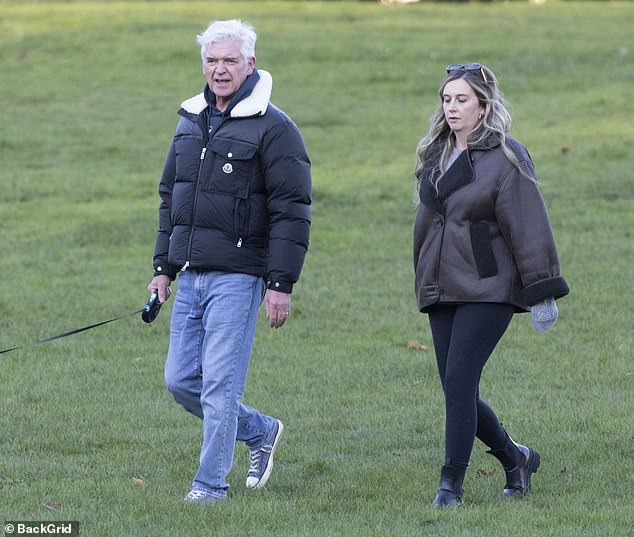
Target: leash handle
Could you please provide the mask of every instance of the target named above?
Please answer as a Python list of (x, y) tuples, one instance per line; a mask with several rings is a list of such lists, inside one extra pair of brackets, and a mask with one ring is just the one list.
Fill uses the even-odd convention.
[(141, 316), (142, 320), (146, 323), (151, 323), (157, 316), (160, 310), (162, 304), (158, 298), (158, 291), (153, 291), (151, 295), (146, 304), (142, 310)]

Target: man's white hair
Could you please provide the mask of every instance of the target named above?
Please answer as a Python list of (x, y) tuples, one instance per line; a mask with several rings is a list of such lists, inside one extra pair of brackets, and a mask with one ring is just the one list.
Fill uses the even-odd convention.
[(201, 58), (204, 63), (207, 49), (212, 43), (223, 41), (236, 40), (240, 42), (240, 49), (245, 61), (255, 57), (255, 45), (257, 36), (252, 25), (237, 19), (211, 22), (205, 31), (201, 34), (197, 36), (197, 41), (201, 48)]

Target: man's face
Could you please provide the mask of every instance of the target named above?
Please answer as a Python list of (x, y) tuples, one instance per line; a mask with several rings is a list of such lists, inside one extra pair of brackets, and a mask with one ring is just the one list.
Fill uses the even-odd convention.
[(256, 61), (255, 56), (245, 61), (240, 50), (240, 42), (236, 40), (214, 42), (208, 46), (203, 61), (203, 70), (209, 87), (216, 96), (216, 105), (220, 110), (224, 110), (233, 96), (243, 84), (248, 76), (253, 72)]

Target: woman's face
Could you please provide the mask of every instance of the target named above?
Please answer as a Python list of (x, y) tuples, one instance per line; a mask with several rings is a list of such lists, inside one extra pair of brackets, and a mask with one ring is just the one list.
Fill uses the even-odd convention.
[(442, 94), (444, 116), (449, 126), (454, 133), (459, 143), (466, 144), (466, 139), (478, 123), (480, 119), (479, 115), (484, 113), (484, 108), (480, 103), (472, 87), (463, 79), (456, 79), (448, 82), (444, 87)]

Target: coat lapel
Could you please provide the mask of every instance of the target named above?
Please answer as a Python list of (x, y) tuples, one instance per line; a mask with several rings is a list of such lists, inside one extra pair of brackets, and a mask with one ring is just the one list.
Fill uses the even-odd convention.
[(438, 164), (442, 150), (441, 145), (437, 145), (432, 148), (429, 157), (425, 160), (421, 174), (422, 178), (419, 189), (419, 196), (422, 203), (429, 209), (434, 212), (444, 215), (444, 208), (438, 198), (438, 194), (433, 185), (433, 180), (438, 172)]
[(438, 198), (442, 201), (446, 200), (454, 192), (470, 183), (474, 180), (474, 172), (469, 155), (469, 151), (467, 150), (462, 152), (459, 156), (445, 173), (438, 183)]
[(422, 203), (431, 210), (440, 214), (445, 214), (443, 202), (453, 193), (462, 187), (470, 183), (474, 180), (474, 171), (471, 164), (468, 151), (464, 151), (460, 155), (440, 179), (438, 183), (438, 193), (433, 185), (434, 176), (438, 171), (438, 164), (439, 156), (429, 158), (425, 163), (422, 174), (424, 179), (421, 182), (419, 194)]
[(419, 196), (422, 203), (429, 209), (434, 212), (445, 215), (444, 207), (438, 198), (438, 194), (430, 181), (426, 179), (421, 181), (419, 192)]
[(467, 150), (462, 152), (438, 182), (438, 193), (433, 185), (439, 171), (439, 163), (446, 138), (436, 140), (423, 166), (422, 177), (419, 193), (421, 202), (431, 210), (440, 214), (445, 214), (444, 203), (451, 194), (474, 181), (475, 173), (472, 164), (471, 153), (490, 149), (500, 144), (500, 139), (496, 135), (491, 134), (478, 143), (469, 146)]

